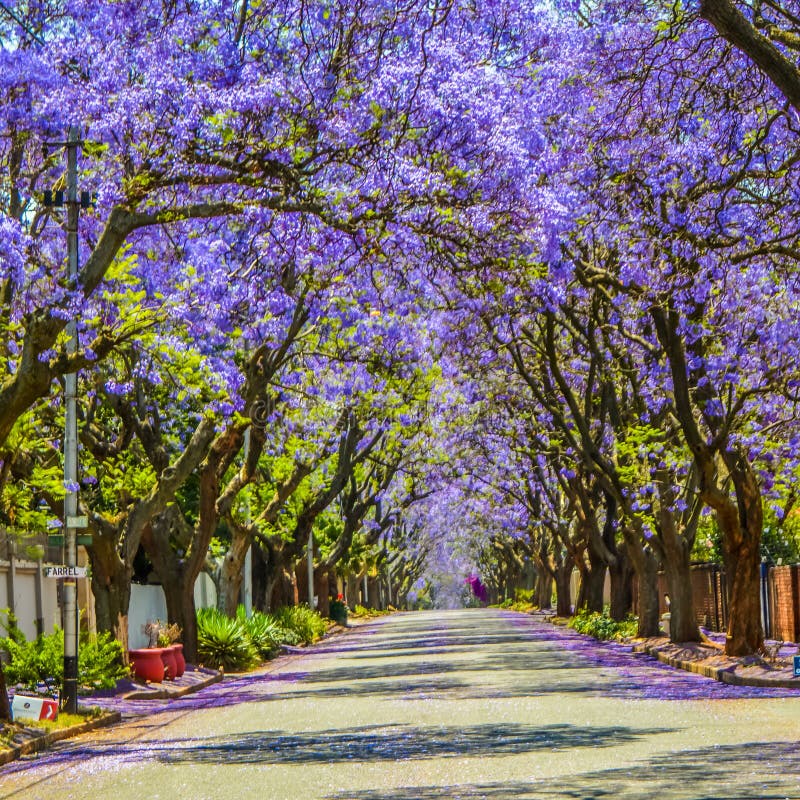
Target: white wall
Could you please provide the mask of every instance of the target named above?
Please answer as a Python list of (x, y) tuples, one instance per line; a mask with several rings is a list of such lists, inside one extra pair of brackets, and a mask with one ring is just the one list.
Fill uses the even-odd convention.
[[(147, 647), (150, 638), (144, 633), (144, 628), (147, 623), (158, 620), (169, 623), (167, 613), (166, 600), (162, 587), (158, 585), (141, 585), (133, 584), (132, 588), (128, 619), (129, 633), (129, 646), (132, 650)], [(195, 608), (212, 607), (216, 605), (217, 593), (212, 579), (206, 573), (201, 573), (195, 583), (194, 593)]]
[[(36, 581), (39, 568), (37, 562), (15, 561), (14, 598), (13, 606), (21, 629), (28, 639), (36, 639), (36, 626)], [(44, 621), (44, 633), (51, 633), (54, 626), (62, 623), (58, 604), (57, 583), (55, 579), (42, 578), (42, 617)], [(0, 609), (9, 609), (8, 586), (10, 568), (9, 562), (0, 562)], [(5, 623), (5, 613), (0, 619)]]
[[(147, 646), (148, 639), (143, 630), (147, 622), (158, 620), (167, 621), (166, 600), (161, 586), (133, 584), (131, 588), (131, 600), (129, 610), (129, 647), (133, 649)], [(36, 577), (38, 566), (35, 562), (15, 561), (14, 606), (19, 626), (30, 641), (36, 637)], [(42, 581), (42, 611), (45, 633), (52, 633), (54, 626), (61, 624), (61, 614), (58, 602), (58, 580), (44, 577)], [(209, 575), (202, 572), (195, 583), (194, 596), (196, 608), (217, 606), (217, 593), (213, 581)], [(9, 562), (0, 561), (0, 609), (8, 608), (8, 584)], [(79, 581), (86, 584), (86, 595), (91, 601), (90, 580)], [(5, 614), (1, 614), (0, 621), (5, 622)]]
[(128, 618), (129, 649), (137, 649), (147, 647), (150, 638), (144, 633), (144, 628), (147, 623), (156, 620), (167, 621), (167, 612), (165, 595), (160, 585), (144, 585), (132, 584)]

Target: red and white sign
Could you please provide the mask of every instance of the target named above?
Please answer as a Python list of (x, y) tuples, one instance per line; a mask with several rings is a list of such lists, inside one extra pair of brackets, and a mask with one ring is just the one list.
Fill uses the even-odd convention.
[(58, 713), (58, 703), (54, 700), (44, 698), (19, 695), (14, 695), (11, 706), (13, 719), (53, 720), (57, 719)]

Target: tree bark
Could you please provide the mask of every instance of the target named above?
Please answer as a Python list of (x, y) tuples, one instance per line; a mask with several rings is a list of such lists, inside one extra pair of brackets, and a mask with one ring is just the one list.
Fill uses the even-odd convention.
[(770, 79), (796, 109), (800, 112), (800, 72), (797, 67), (770, 39), (765, 36), (739, 11), (731, 0), (702, 0), (700, 7), (700, 16), (712, 24), (719, 34), (751, 59)]
[(11, 721), (12, 716), (8, 693), (2, 663), (0, 661), (0, 720), (5, 721)]
[(235, 530), (232, 530), (231, 544), (223, 560), (220, 571), (218, 591), (223, 610), (229, 616), (234, 616), (239, 603), (241, 588), (243, 581), (243, 570), (247, 553), (251, 542), (250, 538)]
[(694, 604), (690, 565), (690, 553), (688, 543), (681, 537), (667, 531), (661, 539), (664, 551), (664, 569), (670, 600), (670, 637), (673, 642), (696, 642), (701, 640), (699, 628), (694, 612)]
[(582, 575), (581, 585), (579, 593), (579, 603), (578, 608), (584, 608), (591, 612), (602, 613), (604, 605), (603, 598), (607, 565), (601, 557), (590, 548), (588, 554), (589, 566)]
[(658, 573), (658, 561), (649, 546), (644, 548), (637, 548), (637, 552), (631, 551), (636, 569), (638, 588), (638, 617), (637, 636), (641, 638), (647, 638), (659, 636), (660, 610), (657, 579)]
[(733, 656), (748, 655), (757, 652), (763, 647), (764, 635), (761, 623), (760, 568), (760, 545), (763, 523), (763, 505), (758, 481), (744, 455), (740, 453), (725, 453), (724, 458), (734, 484), (738, 504), (737, 513), (729, 512), (717, 516), (722, 532), (722, 552), (728, 578), (729, 623), (726, 638), (726, 654)]
[(557, 566), (555, 573), (556, 593), (556, 614), (560, 617), (568, 617), (572, 614), (571, 595), (571, 578), (574, 567), (571, 558), (565, 558), (563, 562)]
[(542, 570), (539, 574), (536, 589), (537, 604), (540, 609), (544, 610), (548, 610), (552, 608), (553, 576), (547, 571)]
[[(127, 565), (120, 557), (116, 547), (116, 539), (107, 535), (95, 534), (92, 545), (88, 550), (92, 570), (91, 585), (94, 597), (97, 628), (99, 632), (108, 632), (124, 644), (128, 642), (127, 620), (131, 594), (132, 566)], [(127, 646), (124, 656), (127, 660)]]
[(617, 556), (614, 563), (609, 565), (610, 585), (610, 615), (612, 619), (618, 622), (622, 621), (631, 613), (633, 601), (633, 576), (636, 572), (624, 546), (617, 549)]

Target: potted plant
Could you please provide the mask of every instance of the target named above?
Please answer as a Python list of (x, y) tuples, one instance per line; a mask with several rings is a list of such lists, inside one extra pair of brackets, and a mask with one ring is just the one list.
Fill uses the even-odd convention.
[(347, 626), (348, 612), (348, 608), (344, 601), (343, 595), (339, 594), (335, 600), (331, 599), (329, 606), (329, 617), (337, 623), (345, 627)]
[(142, 680), (160, 683), (164, 680), (167, 668), (162, 656), (163, 650), (158, 643), (160, 628), (160, 624), (156, 621), (145, 624), (144, 632), (149, 638), (148, 648), (130, 649), (128, 653), (131, 666), (136, 677)]
[(183, 645), (179, 640), (183, 630), (175, 623), (160, 626), (158, 638), (158, 642), (165, 652), (164, 661), (167, 668), (167, 677), (176, 678), (180, 677), (184, 674), (185, 668), (185, 660), (183, 654)]
[(129, 657), (135, 676), (143, 680), (154, 682), (161, 682), (166, 679), (172, 680), (183, 675), (185, 668), (185, 662), (182, 651), (182, 644), (177, 641), (181, 635), (181, 628), (176, 624), (166, 624), (157, 620), (146, 623), (144, 630), (149, 639), (148, 646), (144, 648), (129, 650)]

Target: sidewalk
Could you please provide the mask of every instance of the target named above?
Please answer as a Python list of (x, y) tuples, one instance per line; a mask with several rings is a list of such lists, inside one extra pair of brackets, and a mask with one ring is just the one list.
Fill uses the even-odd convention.
[[(102, 713), (78, 725), (46, 732), (32, 723), (16, 731), (9, 747), (0, 742), (0, 766), (22, 757), (45, 750), (55, 742), (117, 723), (124, 717), (146, 715), (158, 712), (177, 700), (223, 681), (226, 677), (224, 672), (187, 664), (185, 673), (180, 677), (170, 681), (143, 684), (129, 679), (120, 680), (115, 689), (102, 691), (79, 698), (79, 707), (83, 710), (94, 708), (100, 709)], [(308, 652), (306, 647), (283, 647), (283, 654), (246, 673), (236, 673), (226, 676), (236, 680), (274, 670), (288, 657)], [(315, 646), (325, 645), (332, 637), (365, 624), (367, 620), (354, 619), (347, 628), (333, 625)]]
[[(46, 732), (34, 723), (24, 726), (14, 733), (10, 745), (5, 746), (0, 742), (0, 765), (4, 765), (21, 757), (34, 754), (46, 749), (56, 742), (122, 721), (123, 714), (137, 713), (136, 701), (173, 700), (198, 691), (224, 679), (223, 673), (206, 669), (197, 669), (188, 665), (184, 675), (174, 680), (158, 684), (150, 683), (145, 685), (129, 680), (120, 681), (115, 690), (101, 691), (95, 694), (79, 698), (79, 707), (83, 710), (94, 707), (102, 710), (97, 717), (89, 717), (83, 723)], [(148, 713), (151, 709), (146, 703), (140, 707), (139, 713)]]
[[(731, 685), (740, 686), (797, 689), (800, 698), (800, 677), (794, 677), (794, 655), (800, 655), (800, 649), (796, 643), (785, 642), (777, 649), (777, 642), (767, 641), (766, 646), (777, 650), (774, 659), (758, 655), (735, 657), (724, 655), (725, 634), (701, 629), (708, 642), (673, 643), (665, 636), (634, 640), (619, 646), (628, 646), (633, 657), (642, 654), (651, 656), (670, 666)], [(566, 625), (566, 620), (559, 619), (552, 615), (539, 612), (531, 615), (538, 619), (558, 625)]]
[[(784, 643), (774, 659), (760, 656), (731, 657), (724, 654), (723, 646), (703, 643), (672, 643), (665, 637), (637, 641), (632, 648), (632, 653), (645, 653), (668, 665), (699, 674), (730, 685), (757, 687), (796, 688), (800, 697), (800, 677), (794, 677), (793, 656), (800, 654), (795, 643)], [(772, 646), (777, 646), (776, 642), (767, 642)]]

